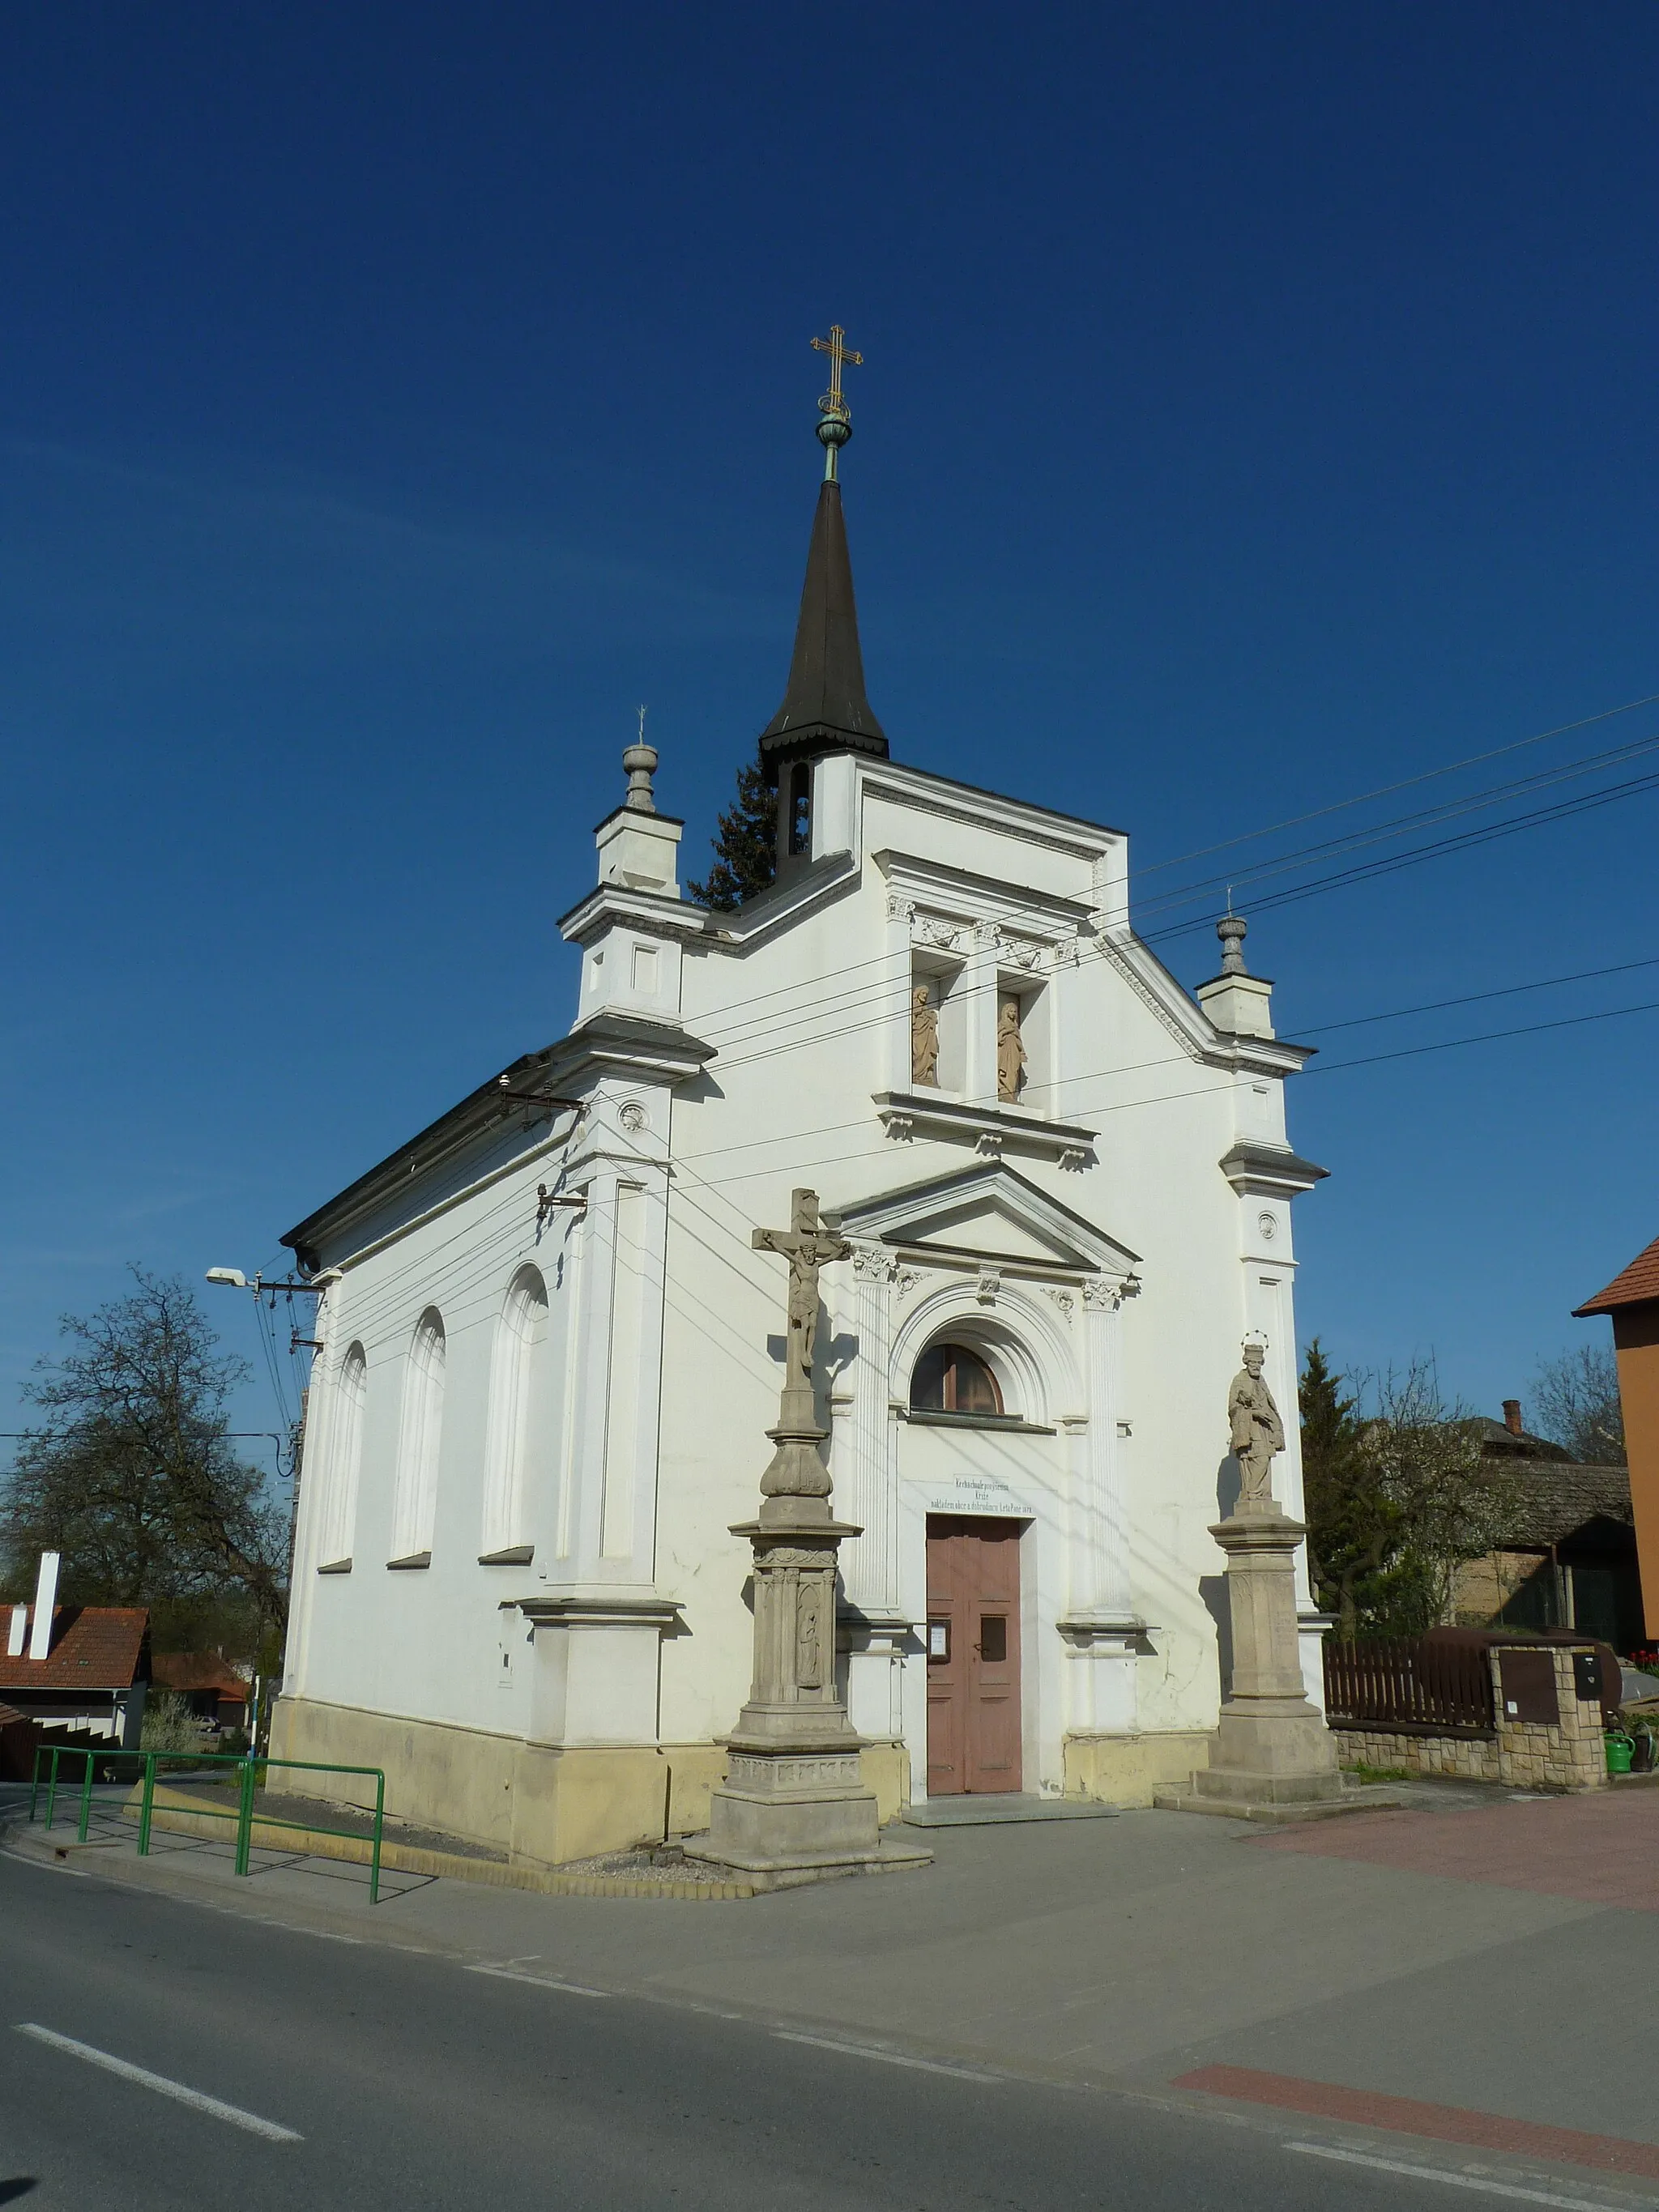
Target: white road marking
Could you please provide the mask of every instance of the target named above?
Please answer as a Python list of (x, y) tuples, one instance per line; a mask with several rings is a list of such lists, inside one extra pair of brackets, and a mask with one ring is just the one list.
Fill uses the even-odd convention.
[(774, 2030), (775, 2039), (807, 2045), (847, 2055), (980, 2081), (995, 2081), (1006, 2078), (990, 2072), (918, 2057), (861, 2044), (837, 2040), (797, 2032)]
[(1609, 2212), (1608, 2199), (1591, 2199), (1535, 2190), (1459, 2172), (1306, 2142), (1291, 2142), (1283, 2147), (1289, 2150), (1553, 2207), (1567, 2208), (1567, 2212)]
[(463, 1970), (500, 1978), (504, 1978), (564, 1993), (594, 1998), (608, 1998), (613, 1992), (572, 1984), (555, 1978), (519, 1972), (510, 1966), (472, 1964)]
[(97, 2048), (34, 2023), (17, 2023), (17, 2032), (137, 2084), (167, 2096), (188, 2106), (273, 2142), (296, 2142), (305, 2140), (298, 2132), (101, 2051)]

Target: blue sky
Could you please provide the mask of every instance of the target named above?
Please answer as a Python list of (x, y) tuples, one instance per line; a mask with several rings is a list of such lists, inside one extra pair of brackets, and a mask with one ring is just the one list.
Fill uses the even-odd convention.
[[(638, 700), (664, 754), (659, 788), (696, 853), (782, 687), (817, 470), (810, 336), (838, 319), (863, 350), (845, 480), (872, 697), (901, 758), (1129, 828), (1142, 867), (1659, 691), (1654, 601), (1659, 17), (1646, 5), (862, 7), (191, 4), (153, 11), (65, 0), (0, 27), (0, 725), (5, 734), (0, 1371), (7, 1403), (62, 1313), (118, 1293), (130, 1260), (169, 1272), (272, 1261), (282, 1231), (495, 1067), (568, 1024), (574, 970), (553, 923), (585, 886)], [(1659, 1229), (1651, 1118), (1659, 1017), (1648, 1013), (1298, 1080), (1291, 1133), (1333, 1176), (1300, 1209), (1300, 1319), (1344, 1364), (1377, 1366), (1432, 1346), (1449, 1388), (1489, 1409), (1585, 1329), (1568, 1314)], [(1249, 945), (1287, 1030), (1652, 956), (1656, 793), (1639, 791), (1586, 814), (1255, 916)], [(1329, 1036), (1324, 1061), (1659, 998), (1659, 968)], [(1654, 708), (1239, 851), (1237, 863), (1659, 732)], [(1188, 983), (1214, 968), (1208, 899), (1160, 950)], [(213, 1310), (252, 1354), (252, 1314), (224, 1293)], [(1147, 877), (1146, 895), (1212, 872), (1207, 861)], [(276, 1425), (263, 1379), (238, 1418)]]

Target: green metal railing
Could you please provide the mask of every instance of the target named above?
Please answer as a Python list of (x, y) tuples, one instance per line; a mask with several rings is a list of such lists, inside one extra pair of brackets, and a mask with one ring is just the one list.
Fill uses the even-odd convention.
[[(48, 1745), (36, 1749), (28, 1819), (34, 1822), (45, 1772), (45, 1827), (54, 1825), (61, 1759), (81, 1759), (85, 1762), (80, 1781), (76, 1841), (88, 1841), (95, 1767), (125, 1760), (139, 1762), (143, 1771), (137, 1845), (139, 1856), (149, 1853), (158, 1761), (189, 1769), (234, 1767), (237, 1802), (234, 1811), (191, 1796), (186, 1807), (164, 1807), (164, 1810), (183, 1810), (235, 1823), (235, 1875), (249, 1875), (253, 1826), (371, 1842), (369, 1901), (378, 1904), (383, 1836), (385, 1784), (384, 1770), (271, 1758), (258, 1754), (136, 1752)], [(318, 1821), (286, 1820), (256, 1809), (255, 1796), (271, 1769), (372, 1778), (377, 1784), (371, 1837)]]

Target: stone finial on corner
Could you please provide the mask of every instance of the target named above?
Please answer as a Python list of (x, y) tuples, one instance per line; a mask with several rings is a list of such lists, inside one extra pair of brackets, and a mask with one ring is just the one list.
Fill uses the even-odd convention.
[(1230, 902), (1229, 911), (1214, 925), (1224, 950), (1220, 972), (1224, 975), (1242, 975), (1248, 972), (1242, 946), (1249, 926), (1244, 917), (1233, 914)]
[(1224, 1035), (1273, 1037), (1271, 1012), (1272, 986), (1268, 979), (1250, 975), (1242, 949), (1249, 925), (1243, 917), (1232, 912), (1230, 896), (1228, 911), (1215, 924), (1223, 954), (1219, 975), (1197, 988), (1197, 999), (1218, 1031)]
[(639, 708), (639, 733), (636, 741), (626, 747), (622, 757), (622, 764), (629, 780), (624, 804), (627, 809), (637, 812), (655, 812), (653, 778), (659, 760), (658, 751), (646, 742), (644, 733), (646, 708)]
[(653, 778), (660, 756), (644, 738), (645, 708), (640, 708), (638, 737), (623, 750), (622, 764), (628, 775), (628, 787), (623, 801), (596, 830), (599, 880), (678, 899), (680, 896), (677, 876), (678, 849), (684, 825), (676, 818), (660, 815), (656, 806)]

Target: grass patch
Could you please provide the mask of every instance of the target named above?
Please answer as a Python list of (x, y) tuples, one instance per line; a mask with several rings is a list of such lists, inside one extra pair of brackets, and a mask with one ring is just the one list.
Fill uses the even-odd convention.
[(1363, 1761), (1344, 1764), (1342, 1771), (1366, 1784), (1409, 1781), (1418, 1778), (1411, 1770), (1402, 1767), (1374, 1765)]

